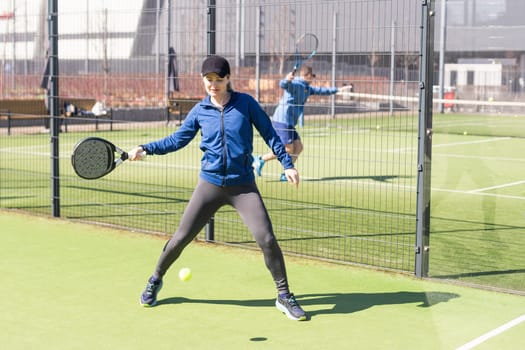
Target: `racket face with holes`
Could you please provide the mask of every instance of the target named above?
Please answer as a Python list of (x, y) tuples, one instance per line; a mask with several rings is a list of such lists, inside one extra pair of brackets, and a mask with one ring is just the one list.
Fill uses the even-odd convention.
[[(80, 141), (80, 142), (75, 145), (71, 158), (73, 169), (79, 177), (86, 179), (96, 179), (106, 175), (115, 169), (115, 167), (127, 159), (127, 153), (123, 151), (110, 142), (101, 138), (95, 137), (90, 137)], [(115, 157), (117, 151), (120, 155), (119, 159)]]
[(313, 34), (309, 33), (305, 33), (296, 41), (295, 48), (295, 65), (293, 70), (294, 74), (304, 61), (308, 60), (316, 54), (318, 46), (318, 38)]

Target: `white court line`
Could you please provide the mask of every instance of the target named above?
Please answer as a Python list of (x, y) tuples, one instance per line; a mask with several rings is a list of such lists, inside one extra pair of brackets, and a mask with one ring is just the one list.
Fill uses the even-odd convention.
[(437, 188), (432, 188), (432, 191), (441, 192), (446, 192), (462, 194), (466, 194), (482, 196), (486, 196), (500, 198), (514, 199), (521, 200), (525, 200), (525, 196), (518, 196), (508, 195), (489, 193), (484, 193), (467, 191), (459, 190), (441, 189)]
[(519, 324), (520, 323), (525, 321), (525, 314), (493, 330), (467, 343), (457, 348), (456, 350), (469, 350), (491, 338), (502, 333)]
[(511, 137), (501, 137), (497, 138), (494, 138), (481, 140), (471, 141), (458, 142), (454, 143), (439, 144), (439, 145), (434, 144), (433, 143), (432, 148), (453, 147), (459, 145), (464, 145), (475, 144), (492, 142), (501, 141), (512, 139)]
[(525, 158), (512, 158), (508, 157), (492, 156), (485, 156), (463, 155), (455, 154), (439, 153), (435, 153), (435, 151), (432, 155), (433, 157), (436, 156), (450, 158), (471, 159), (485, 160), (492, 161), (502, 161), (521, 162), (525, 162)]
[(499, 185), (490, 187), (482, 188), (474, 190), (468, 191), (470, 193), (475, 193), (487, 191), (494, 189), (496, 189), (514, 186), (515, 185), (519, 185), (525, 183), (525, 180), (521, 180), (523, 181), (518, 181), (516, 182)]

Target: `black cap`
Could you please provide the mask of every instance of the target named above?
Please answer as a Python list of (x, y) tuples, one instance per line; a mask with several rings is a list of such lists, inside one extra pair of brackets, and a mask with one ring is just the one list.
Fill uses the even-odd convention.
[(203, 63), (201, 72), (203, 77), (208, 74), (213, 73), (217, 74), (222, 78), (226, 77), (225, 76), (230, 74), (230, 67), (228, 62), (225, 58), (215, 55), (207, 57)]

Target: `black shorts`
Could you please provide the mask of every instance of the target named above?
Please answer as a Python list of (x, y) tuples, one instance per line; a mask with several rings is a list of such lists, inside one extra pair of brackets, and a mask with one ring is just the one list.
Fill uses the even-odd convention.
[(300, 137), (295, 128), (279, 122), (273, 122), (274, 129), (275, 129), (283, 144), (291, 144), (296, 140), (300, 140)]

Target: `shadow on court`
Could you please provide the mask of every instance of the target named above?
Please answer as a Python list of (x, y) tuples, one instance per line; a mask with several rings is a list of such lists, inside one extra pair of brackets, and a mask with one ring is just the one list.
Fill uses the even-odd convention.
[[(309, 318), (325, 314), (348, 314), (362, 311), (375, 306), (385, 305), (408, 304), (414, 303), (418, 307), (430, 307), (443, 302), (447, 302), (452, 299), (460, 297), (456, 293), (436, 292), (415, 292), (399, 291), (401, 292), (381, 293), (333, 293), (311, 294), (297, 295), (298, 300), (302, 306), (307, 307)], [(214, 300), (206, 299), (198, 299), (179, 297), (175, 297), (158, 300), (158, 306), (170, 304), (192, 303), (226, 305), (232, 305), (244, 307), (272, 307), (275, 303), (275, 299), (239, 300), (231, 299), (227, 300), (221, 299)]]
[(506, 270), (481, 271), (477, 272), (468, 272), (456, 274), (444, 275), (434, 275), (431, 277), (436, 278), (455, 279), (469, 277), (490, 276), (499, 275), (516, 274), (525, 273), (525, 269), (508, 269)]
[(341, 176), (327, 177), (308, 179), (303, 179), (302, 182), (312, 182), (327, 181), (350, 180), (371, 180), (381, 182), (388, 182), (386, 181), (402, 178), (411, 178), (412, 176), (385, 175), (375, 176), (369, 175), (371, 176)]

